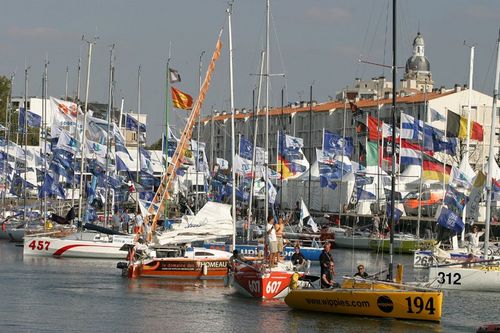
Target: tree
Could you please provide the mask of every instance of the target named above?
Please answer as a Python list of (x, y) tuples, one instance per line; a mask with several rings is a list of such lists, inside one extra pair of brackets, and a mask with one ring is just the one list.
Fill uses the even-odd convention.
[(11, 86), (11, 81), (8, 77), (4, 76), (0, 76), (0, 122), (3, 126), (7, 126), (6, 119), (6, 114), (7, 106), (9, 102)]

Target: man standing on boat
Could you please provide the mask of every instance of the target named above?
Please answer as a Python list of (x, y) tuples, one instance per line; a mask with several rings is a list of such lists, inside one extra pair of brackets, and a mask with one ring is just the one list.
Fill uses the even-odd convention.
[(280, 260), (282, 255), (283, 255), (283, 251), (284, 247), (283, 238), (284, 227), (283, 216), (280, 216), (276, 225), (275, 223), (275, 227), (277, 242), (277, 248), (278, 258), (276, 259)]
[[(321, 287), (324, 288), (328, 288), (332, 286), (326, 281), (332, 281), (330, 280), (324, 280), (323, 277), (329, 278), (328, 277), (332, 274), (331, 265), (334, 263), (333, 258), (330, 253), (331, 247), (331, 243), (327, 241), (324, 245), (324, 248), (320, 255), (319, 262), (320, 260), (321, 276)], [(334, 268), (333, 270), (333, 275), (335, 275)]]
[(277, 245), (277, 239), (276, 232), (274, 224), (274, 217), (270, 216), (266, 229), (267, 232), (269, 252), (270, 254), (269, 259), (270, 267), (272, 267), (276, 266), (277, 260), (277, 254), (278, 250)]

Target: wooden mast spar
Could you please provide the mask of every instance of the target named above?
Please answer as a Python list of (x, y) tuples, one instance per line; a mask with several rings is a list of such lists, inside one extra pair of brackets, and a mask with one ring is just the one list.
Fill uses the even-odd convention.
[[(172, 157), (172, 160), (163, 176), (159, 186), (148, 209), (148, 213), (145, 219), (147, 223), (151, 215), (152, 217), (151, 223), (153, 232), (156, 228), (157, 222), (164, 207), (166, 202), (170, 197), (169, 191), (171, 188), (175, 179), (176, 173), (175, 171), (180, 167), (184, 153), (187, 148), (191, 138), (193, 129), (203, 104), (211, 80), (211, 76), (215, 68), (215, 62), (219, 59), (222, 46), (221, 37), (223, 30), (221, 28), (218, 38), (215, 49), (206, 73), (205, 78), (199, 92), (199, 95), (190, 114), (175, 151)], [(157, 210), (154, 208), (158, 204)]]

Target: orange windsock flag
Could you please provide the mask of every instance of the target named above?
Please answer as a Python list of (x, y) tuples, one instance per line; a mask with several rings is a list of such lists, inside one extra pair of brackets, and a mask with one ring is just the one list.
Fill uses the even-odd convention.
[(173, 87), (171, 87), (172, 97), (172, 102), (174, 106), (175, 107), (181, 109), (189, 110), (192, 109), (193, 103), (193, 97)]

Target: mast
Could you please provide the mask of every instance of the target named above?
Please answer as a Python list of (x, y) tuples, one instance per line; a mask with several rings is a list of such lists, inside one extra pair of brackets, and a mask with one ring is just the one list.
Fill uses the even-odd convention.
[[(197, 135), (196, 142), (197, 140), (196, 158), (195, 162), (196, 172), (196, 182), (195, 203), (195, 213), (197, 213), (199, 209), (199, 194), (198, 196), (199, 188), (198, 178), (199, 168), (199, 161), (200, 129), (201, 123), (200, 125), (201, 114), (202, 110), (200, 108), (200, 114), (198, 115), (197, 124)], [(202, 67), (202, 58), (205, 52), (206, 51), (202, 51), (200, 55), (199, 62), (199, 71), (198, 75), (199, 81), (199, 92), (201, 89), (202, 79), (201, 75)], [(229, 31), (231, 31), (230, 28)], [(167, 130), (168, 132), (168, 127)]]
[(212, 105), (211, 111), (211, 115), (210, 134), (210, 172), (213, 172), (214, 168), (214, 123), (214, 109)]
[[(312, 132), (312, 95), (313, 87), (311, 83), (310, 87), (310, 91), (309, 110), (309, 159), (310, 163), (312, 163), (313, 157), (313, 153)], [(311, 171), (311, 167), (309, 168), (308, 185), (308, 208), (311, 209), (311, 182), (312, 176)]]
[(86, 89), (84, 108), (83, 127), (82, 133), (81, 152), (80, 184), (79, 197), (79, 208), (78, 217), (81, 222), (82, 220), (83, 199), (84, 189), (84, 184), (85, 158), (85, 150), (86, 134), (85, 136), (87, 122), (88, 106), (89, 87), (90, 79), (90, 75), (92, 54), (92, 50), (93, 46), (96, 42), (96, 37), (93, 41), (89, 41), (85, 40), (88, 44), (88, 61), (87, 66)]
[[(265, 51), (261, 51), (261, 61), (260, 70), (258, 91), (256, 108), (254, 111), (255, 126), (254, 131), (253, 145), (252, 168), (251, 172), (252, 178), (251, 178), (249, 199), (248, 220), (248, 230), (247, 240), (250, 240), (251, 230), (250, 225), (252, 218), (252, 207), (254, 187), (254, 179), (255, 179), (254, 175), (255, 171), (256, 155), (257, 140), (258, 132), (258, 114), (260, 106), (261, 94), (262, 81), (263, 73), (264, 61)], [(264, 166), (267, 168), (267, 165)], [(267, 157), (267, 150), (266, 155)]]
[(70, 67), (66, 66), (66, 70), (65, 87), (65, 99), (67, 102), (68, 98), (68, 84), (69, 72), (69, 68)]
[(236, 188), (235, 161), (235, 119), (234, 98), (233, 75), (233, 60), (232, 37), (232, 26), (231, 22), (232, 8), (232, 3), (230, 3), (227, 10), (228, 16), (228, 36), (229, 58), (229, 71), (230, 93), (230, 100), (231, 122), (231, 147), (232, 169), (232, 182), (233, 186), (232, 193), (232, 208), (233, 228), (232, 249), (235, 250), (236, 240)]
[[(47, 58), (46, 58), (44, 66), (43, 82), (42, 87), (43, 94), (42, 99), (42, 118), (43, 124), (42, 122), (43, 144), (43, 156), (42, 160), (43, 166), (42, 170), (44, 171), (44, 182), (46, 177), (47, 171), (46, 161), (47, 155), (47, 120), (46, 122), (47, 116), (47, 107), (48, 85), (48, 66), (49, 62)], [(47, 193), (48, 192), (44, 191), (43, 203), (43, 207), (42, 211), (43, 213), (44, 229), (47, 221)]]
[[(139, 184), (140, 176), (140, 123), (141, 101), (141, 65), (139, 65), (138, 70), (138, 78), (137, 85), (138, 83), (137, 90), (138, 88), (137, 97), (137, 127), (136, 131), (137, 143), (136, 168), (136, 183)], [(139, 211), (139, 193), (140, 192), (136, 191), (136, 212)]]
[(24, 122), (23, 126), (24, 134), (24, 176), (23, 192), (24, 202), (23, 216), (23, 220), (26, 221), (27, 193), (26, 195), (27, 175), (27, 142), (28, 138), (27, 129), (27, 114), (28, 110), (27, 103), (28, 76), (28, 71), (30, 67), (25, 66), (24, 89)]
[(391, 190), (391, 196), (390, 200), (391, 204), (390, 209), (390, 240), (389, 255), (390, 259), (388, 277), (392, 282), (393, 276), (393, 252), (394, 232), (395, 190), (396, 156), (395, 151), (396, 130), (395, 132), (396, 120), (396, 74), (397, 66), (396, 68), (397, 56), (396, 31), (396, 5), (397, 1), (393, 0), (392, 13), (393, 33), (392, 50), (393, 54), (392, 65), (392, 79), (393, 83), (392, 92), (392, 128), (393, 126), (392, 135), (392, 159)]
[[(269, 62), (270, 58), (269, 53), (270, 46), (269, 39), (270, 15), (270, 0), (266, 0), (266, 48), (265, 52), (266, 60), (266, 65), (265, 76), (266, 80), (265, 84), (266, 88), (265, 118), (265, 157), (264, 162), (265, 198), (264, 211), (265, 209), (265, 220), (264, 222), (267, 227), (269, 215), (269, 200), (268, 177), (269, 145), (269, 72), (270, 66)], [(267, 237), (265, 237), (265, 242), (267, 245)]]
[[(464, 154), (463, 159), (466, 159), (466, 163), (469, 164), (469, 156), (470, 142), (471, 110), (473, 82), (474, 61), (475, 45), (470, 46), (470, 57), (469, 78), (468, 101), (467, 112), (467, 116), (466, 139), (466, 149)], [(462, 213), (462, 220), (465, 224), (467, 216), (467, 211), (465, 206)], [(462, 232), (462, 241), (465, 237), (465, 227)], [(464, 41), (464, 45), (466, 45)]]
[(12, 116), (12, 92), (15, 74), (13, 72), (10, 76), (9, 85), (9, 92), (6, 101), (6, 112), (5, 127), (6, 127), (5, 131), (6, 153), (6, 157), (4, 163), (4, 172), (3, 177), (4, 189), (2, 201), (3, 203), (3, 208), (5, 212), (6, 208), (7, 180), (7, 165), (9, 164), (8, 159), (9, 154), (10, 138), (11, 114)]
[(493, 92), (493, 101), (491, 113), (490, 141), (489, 152), (488, 167), (486, 184), (487, 196), (485, 224), (484, 256), (486, 260), (488, 258), (489, 239), (490, 233), (491, 205), (492, 181), (493, 163), (496, 163), (494, 156), (495, 128), (496, 122), (497, 103), (499, 86), (500, 66), (500, 30), (497, 41), (497, 59), (495, 75), (495, 84)]
[[(104, 222), (106, 228), (108, 219), (108, 212), (109, 190), (109, 183), (108, 179), (110, 174), (109, 169), (110, 165), (109, 162), (111, 146), (111, 123), (112, 103), (114, 66), (113, 61), (113, 53), (115, 45), (113, 43), (110, 49), (109, 72), (108, 94), (109, 94), (108, 98), (107, 121), (107, 138), (106, 143), (107, 147), (106, 156), (105, 182), (105, 191), (104, 214), (105, 217)], [(113, 207), (111, 207), (111, 213), (112, 211)]]
[[(169, 130), (168, 117), (170, 110), (171, 105), (169, 97), (171, 93), (170, 82), (170, 68), (169, 66), (171, 58), (171, 45), (170, 43), (168, 57), (166, 67), (166, 80), (165, 103), (165, 130), (166, 141), (165, 172), (166, 173), (168, 169), (168, 144)], [(165, 201), (164, 214), (164, 220), (167, 221), (168, 219), (168, 201)]]

